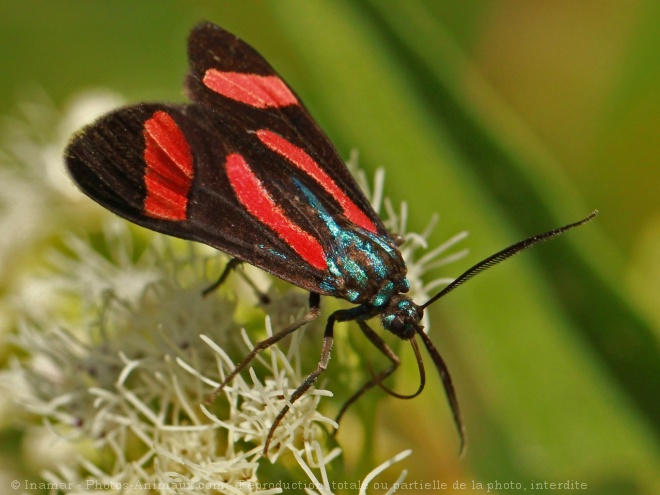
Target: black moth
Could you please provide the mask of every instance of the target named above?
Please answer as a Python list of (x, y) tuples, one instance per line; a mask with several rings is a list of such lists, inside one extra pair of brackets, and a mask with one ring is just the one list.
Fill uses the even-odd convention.
[[(326, 368), (331, 354), (335, 321), (356, 321), (364, 334), (393, 363), (354, 394), (344, 408), (372, 386), (381, 384), (400, 363), (397, 356), (366, 322), (377, 316), (385, 329), (411, 343), (420, 368), (420, 390), (408, 397), (414, 397), (424, 388), (425, 374), (416, 338), (420, 338), (432, 358), (444, 387), (463, 446), (464, 430), (454, 389), (446, 364), (419, 324), (425, 308), (480, 272), (533, 245), (592, 220), (596, 211), (581, 221), (520, 241), (473, 266), (424, 304), (418, 305), (404, 294), (410, 289), (397, 237), (387, 231), (334, 148), (293, 91), (253, 48), (215, 24), (203, 23), (194, 28), (188, 40), (189, 71), (185, 86), (192, 103), (185, 105), (146, 103), (115, 110), (76, 134), (64, 153), (70, 174), (85, 194), (115, 213), (142, 226), (177, 237), (202, 242), (234, 256), (219, 283), (236, 264), (245, 261), (310, 292), (308, 313), (300, 320), (257, 345), (213, 393), (213, 397), (261, 351), (320, 315), (320, 295), (345, 299), (357, 305), (328, 315), (319, 364), (289, 398), (291, 404), (303, 395)], [(264, 449), (265, 454), (278, 424), (290, 408), (285, 405), (272, 425)]]

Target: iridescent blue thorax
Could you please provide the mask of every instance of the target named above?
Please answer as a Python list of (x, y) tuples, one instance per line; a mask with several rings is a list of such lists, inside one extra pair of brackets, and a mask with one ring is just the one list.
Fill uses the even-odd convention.
[(380, 313), (384, 327), (399, 334), (394, 328), (400, 326), (403, 317), (407, 322), (411, 317), (417, 323), (421, 315), (421, 311), (411, 300), (400, 294), (407, 292), (410, 286), (406, 276), (406, 265), (397, 247), (392, 239), (372, 233), (340, 218), (331, 216), (310, 189), (295, 179), (293, 180), (305, 196), (309, 204), (328, 229), (329, 235), (323, 238), (332, 240), (331, 249), (326, 249), (326, 259), (329, 272), (320, 287), (335, 297), (340, 297), (357, 304), (366, 305), (364, 317), (370, 317)]

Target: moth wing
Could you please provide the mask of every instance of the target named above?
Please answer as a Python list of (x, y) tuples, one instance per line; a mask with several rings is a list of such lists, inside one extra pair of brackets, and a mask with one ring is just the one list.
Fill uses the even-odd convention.
[[(244, 143), (237, 147), (230, 128), (225, 135), (209, 116), (207, 110), (199, 105), (180, 106), (159, 104), (141, 104), (120, 109), (108, 114), (75, 135), (64, 154), (70, 175), (85, 194), (113, 212), (137, 224), (168, 235), (204, 243), (313, 292), (325, 294), (320, 286), (327, 273), (326, 268), (314, 266), (279, 235), (248, 210), (244, 202), (240, 202), (228, 178), (226, 165), (228, 156), (243, 156), (252, 163), (260, 154), (257, 146)], [(282, 193), (277, 200), (284, 202), (282, 209), (296, 208), (288, 202), (297, 200)], [(289, 190), (288, 186), (281, 185), (279, 191)]]

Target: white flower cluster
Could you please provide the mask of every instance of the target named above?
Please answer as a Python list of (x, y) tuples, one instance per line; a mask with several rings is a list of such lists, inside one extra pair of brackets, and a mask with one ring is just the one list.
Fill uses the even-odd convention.
[[(18, 405), (11, 413), (31, 434), (35, 464), (47, 484), (68, 495), (92, 490), (110, 493), (281, 493), (287, 490), (282, 478), (301, 483), (307, 493), (335, 493), (326, 467), (341, 455), (341, 449), (328, 439), (338, 425), (318, 410), (323, 397), (333, 395), (319, 383), (293, 405), (276, 430), (268, 454), (268, 469), (264, 466), (263, 449), (272, 423), (309, 370), (301, 364), (302, 330), (295, 332), (286, 345), (274, 346), (257, 357), (251, 367), (233, 379), (214, 403), (205, 406), (205, 399), (256, 341), (271, 335), (271, 320), (275, 330), (301, 316), (305, 299), (296, 287), (278, 293), (263, 274), (254, 275), (267, 290), (271, 301), (264, 309), (268, 317), (255, 307), (253, 291), (237, 277), (230, 277), (225, 285), (205, 298), (200, 294), (225, 261), (208, 248), (157, 236), (147, 242), (123, 221), (106, 219), (104, 234), (81, 238), (58, 232), (57, 250), (50, 245), (49, 274), (24, 277), (12, 301), (17, 328), (12, 344), (20, 350), (1, 374), (2, 392)], [(438, 257), (462, 238), (462, 234), (414, 261), (414, 253), (425, 246), (432, 225), (422, 235), (406, 234), (406, 205), (397, 215), (388, 201), (384, 202), (390, 228), (406, 238), (401, 250), (408, 263), (413, 298), (423, 300), (429, 291), (447, 279), (423, 285), (421, 273), (461, 256)], [(12, 152), (15, 157), (40, 155), (61, 169), (62, 127), (68, 131), (90, 117), (79, 108), (106, 108), (90, 98), (62, 120), (54, 142), (31, 145)], [(49, 197), (76, 197), (57, 180), (40, 180), (39, 187), (50, 190)], [(359, 485), (363, 494), (375, 476), (410, 453), (405, 451), (374, 469)], [(377, 209), (382, 201), (383, 173), (378, 171), (372, 198)], [(49, 207), (42, 207), (36, 214), (41, 224), (47, 223)], [(12, 195), (2, 183), (0, 196)], [(363, 173), (357, 176), (366, 188)], [(3, 222), (19, 222), (6, 217)]]

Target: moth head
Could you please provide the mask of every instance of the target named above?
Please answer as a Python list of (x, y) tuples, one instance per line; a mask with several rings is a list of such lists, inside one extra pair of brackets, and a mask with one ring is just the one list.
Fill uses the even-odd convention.
[(423, 314), (423, 309), (406, 296), (399, 294), (392, 297), (389, 302), (387, 308), (382, 314), (381, 321), (384, 328), (404, 340), (409, 340), (423, 328), (420, 324)]

